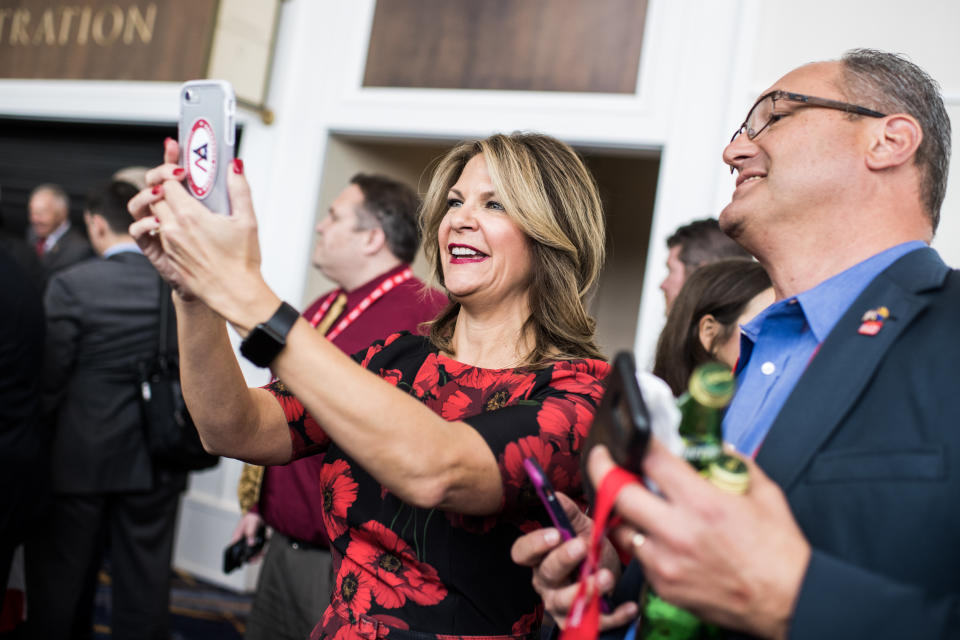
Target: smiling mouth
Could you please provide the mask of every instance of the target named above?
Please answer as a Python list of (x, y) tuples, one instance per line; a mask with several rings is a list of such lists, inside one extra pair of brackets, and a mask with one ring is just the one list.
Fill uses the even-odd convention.
[(744, 184), (750, 182), (767, 177), (765, 174), (753, 174), (745, 177), (741, 177), (737, 179), (736, 183), (736, 187), (739, 187)]
[(483, 260), (490, 256), (472, 247), (464, 245), (449, 245), (449, 250), (451, 257), (451, 262), (455, 263), (472, 262)]

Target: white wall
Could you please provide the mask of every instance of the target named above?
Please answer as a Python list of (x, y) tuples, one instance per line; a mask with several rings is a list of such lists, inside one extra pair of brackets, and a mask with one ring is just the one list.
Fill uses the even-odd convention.
[[(756, 95), (789, 69), (810, 60), (836, 57), (852, 46), (872, 46), (905, 52), (942, 82), (955, 127), (960, 127), (960, 40), (960, 2), (928, 0), (901, 1), (808, 0), (802, 3), (754, 0), (650, 0), (636, 96), (517, 92), (389, 89), (362, 89), (361, 81), (374, 0), (288, 0), (283, 2), (268, 105), (276, 112), (275, 124), (265, 126), (254, 113), (240, 113), (246, 127), (241, 149), (259, 217), (264, 276), (281, 297), (296, 302), (302, 299), (329, 133), (431, 139), (458, 139), (521, 129), (539, 130), (584, 146), (662, 150), (660, 175), (640, 309), (624, 310), (639, 316), (636, 346), (639, 363), (649, 363), (663, 317), (663, 301), (657, 286), (665, 274), (665, 238), (682, 222), (720, 212), (732, 190), (732, 179), (720, 159), (720, 152)], [(175, 121), (177, 85), (150, 83), (0, 81), (0, 114), (129, 121)], [(237, 519), (235, 491), (238, 464), (228, 460), (216, 470), (195, 476), (183, 507), (175, 562), (205, 577), (239, 589), (252, 586), (252, 573), (225, 577), (219, 571), (220, 553)], [(960, 263), (960, 198), (955, 162), (937, 245), (952, 264)], [(267, 373), (246, 367), (249, 383), (262, 384)]]

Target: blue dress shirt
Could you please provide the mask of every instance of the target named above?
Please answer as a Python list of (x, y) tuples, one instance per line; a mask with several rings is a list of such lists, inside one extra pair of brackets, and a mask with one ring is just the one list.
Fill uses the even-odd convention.
[(124, 242), (122, 243), (118, 243), (105, 250), (102, 256), (105, 259), (119, 253), (125, 252), (142, 253), (142, 252), (138, 245), (132, 242)]
[(738, 367), (738, 389), (723, 421), (724, 438), (745, 455), (754, 456), (778, 414), (818, 348), (852, 303), (879, 274), (905, 254), (926, 246), (922, 241), (912, 241), (895, 246), (871, 257), (796, 296), (776, 302), (742, 327), (740, 359)]

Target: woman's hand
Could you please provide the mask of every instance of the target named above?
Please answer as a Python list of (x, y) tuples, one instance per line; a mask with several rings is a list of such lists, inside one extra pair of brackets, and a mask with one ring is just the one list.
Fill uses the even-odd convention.
[[(511, 555), (515, 563), (533, 568), (533, 586), (542, 599), (546, 610), (554, 619), (560, 628), (564, 627), (567, 614), (574, 601), (578, 589), (577, 570), (586, 557), (593, 526), (593, 521), (581, 511), (573, 500), (558, 491), (557, 496), (573, 527), (577, 537), (562, 543), (558, 529), (552, 528), (539, 529), (518, 538), (512, 546)], [(605, 595), (613, 590), (620, 572), (620, 563), (610, 542), (605, 542), (601, 565), (596, 578), (596, 587)], [(620, 627), (636, 617), (638, 610), (636, 603), (629, 602), (621, 605), (614, 611), (601, 616), (601, 630)]]
[(167, 139), (164, 149), (165, 163), (147, 172), (148, 187), (129, 202), (128, 208), (137, 221), (130, 230), (137, 243), (162, 275), (184, 296), (194, 295), (237, 327), (242, 336), (259, 322), (269, 318), (280, 301), (267, 287), (260, 274), (260, 257), (256, 221), (248, 184), (243, 174), (243, 162), (237, 159), (231, 164), (227, 184), (233, 215), (215, 215), (190, 195), (181, 183), (184, 171), (175, 165), (179, 152), (177, 142)]
[(176, 270), (163, 249), (161, 236), (159, 232), (160, 222), (150, 207), (163, 199), (163, 181), (181, 179), (185, 171), (177, 166), (179, 150), (177, 143), (168, 137), (164, 143), (164, 164), (147, 172), (146, 177), (148, 186), (128, 202), (128, 210), (135, 220), (128, 230), (144, 254), (151, 262), (165, 280), (185, 299), (189, 300), (195, 298), (179, 280)]

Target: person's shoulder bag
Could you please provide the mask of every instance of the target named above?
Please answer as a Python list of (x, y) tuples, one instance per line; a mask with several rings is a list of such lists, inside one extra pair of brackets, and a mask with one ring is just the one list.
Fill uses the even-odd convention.
[(154, 463), (167, 469), (175, 471), (192, 471), (210, 468), (218, 463), (219, 457), (205, 452), (196, 427), (186, 407), (181, 390), (179, 374), (179, 358), (171, 345), (176, 345), (176, 340), (171, 338), (171, 294), (169, 285), (161, 280), (159, 324), (157, 351), (152, 359), (139, 363), (139, 393), (146, 439)]

